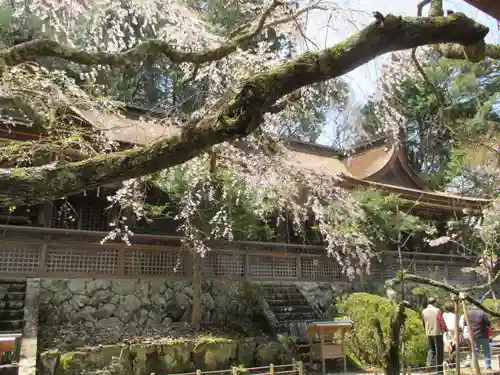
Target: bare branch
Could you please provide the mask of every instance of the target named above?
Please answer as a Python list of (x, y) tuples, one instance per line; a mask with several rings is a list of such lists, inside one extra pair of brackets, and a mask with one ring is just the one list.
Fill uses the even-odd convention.
[(299, 92), (289, 94), (286, 98), (279, 101), (275, 104), (269, 107), (268, 113), (278, 113), (284, 110), (290, 105), (300, 100), (301, 96)]
[[(447, 284), (425, 277), (416, 275), (408, 274), (404, 274), (403, 279), (407, 281), (415, 282), (421, 284), (433, 286), (439, 288), (448, 292), (455, 295), (459, 295), (461, 293), (465, 293), (472, 290), (483, 289), (490, 286), (490, 284), (486, 284), (481, 286), (470, 288), (461, 289), (455, 288)], [(476, 306), (480, 309), (495, 317), (500, 317), (500, 311), (493, 310), (485, 306), (480, 302), (467, 294), (465, 294), (465, 300), (472, 304)], [(392, 285), (390, 286), (396, 285), (401, 282), (401, 278), (394, 278), (396, 279), (389, 280), (385, 283)], [(496, 274), (495, 281), (499, 276), (499, 274)]]
[(495, 284), (496, 281), (500, 279), (500, 271), (498, 272), (497, 272), (493, 279), (492, 278), (491, 282), (480, 285), (475, 286), (461, 289), (460, 291), (465, 292), (473, 291), (476, 290), (480, 290), (491, 287), (491, 285)]
[[(316, 53), (308, 52), (296, 59), (256, 75), (248, 81), (220, 107), (206, 113), (196, 126), (190, 126), (174, 135), (157, 141), (146, 147), (103, 155), (74, 163), (41, 167), (0, 170), (0, 206), (42, 203), (114, 182), (141, 176), (186, 162), (216, 144), (248, 135), (259, 127), (263, 115), (281, 98), (304, 86), (338, 77), (387, 52), (412, 48), (426, 44), (453, 43), (474, 44), (488, 33), (488, 28), (458, 12), (446, 17), (422, 18), (403, 18), (387, 14), (382, 22), (377, 21), (332, 47)], [(140, 58), (137, 48), (132, 54), (91, 54), (73, 50), (69, 52), (58, 45), (56, 50), (58, 55), (70, 60), (86, 61), (91, 63), (122, 62), (123, 56)], [(49, 55), (55, 53), (45, 42), (31, 44), (24, 56)], [(158, 47), (158, 40), (145, 45)]]

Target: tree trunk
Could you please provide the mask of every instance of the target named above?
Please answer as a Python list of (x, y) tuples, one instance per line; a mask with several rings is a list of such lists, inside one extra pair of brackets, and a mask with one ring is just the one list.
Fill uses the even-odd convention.
[(496, 295), (494, 287), (494, 277), (492, 273), (490, 272), (489, 271), (487, 276), (488, 278), (488, 282), (490, 286), (490, 290), (492, 295), (492, 298), (496, 300)]
[(400, 341), (401, 329), (405, 322), (406, 317), (405, 310), (405, 303), (401, 302), (398, 306), (395, 313), (391, 319), (390, 326), (389, 339), (385, 355), (385, 360), (386, 366), (385, 371), (385, 375), (400, 375), (400, 363), (401, 365), (400, 356)]
[(401, 362), (400, 361), (400, 339), (401, 329), (405, 322), (406, 317), (405, 310), (405, 302), (398, 303), (398, 305), (394, 314), (391, 318), (389, 336), (387, 344), (384, 341), (383, 332), (379, 318), (374, 318), (375, 330), (376, 333), (375, 338), (379, 354), (381, 361), (384, 366), (384, 371), (385, 375), (400, 375)]
[(202, 293), (202, 274), (201, 257), (195, 250), (191, 250), (192, 252), (192, 284), (193, 288), (192, 311), (191, 322), (192, 328), (197, 329), (201, 329), (201, 321), (202, 305), (201, 301)]

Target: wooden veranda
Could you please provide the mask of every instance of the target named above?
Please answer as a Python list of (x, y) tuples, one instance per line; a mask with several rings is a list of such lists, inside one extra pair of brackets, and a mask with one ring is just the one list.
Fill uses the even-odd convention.
[[(120, 240), (100, 244), (107, 232), (0, 225), (0, 278), (135, 278), (189, 279), (192, 275), (190, 253), (182, 250), (180, 244), (182, 238), (177, 236), (137, 234), (132, 239), (133, 243), (129, 246)], [(212, 243), (212, 248), (203, 259), (203, 271), (205, 279), (222, 279), (266, 281), (311, 281), (348, 282), (337, 262), (326, 254), (325, 248), (321, 246), (256, 242)], [(472, 265), (467, 259), (459, 255), (417, 252), (403, 252), (405, 266), (413, 273), (465, 285), (474, 284), (478, 281), (474, 273), (465, 273), (461, 270)], [(382, 256), (383, 262), (379, 263), (375, 260), (371, 274), (363, 276), (365, 280), (381, 281), (395, 276), (399, 266), (396, 252), (387, 251)]]

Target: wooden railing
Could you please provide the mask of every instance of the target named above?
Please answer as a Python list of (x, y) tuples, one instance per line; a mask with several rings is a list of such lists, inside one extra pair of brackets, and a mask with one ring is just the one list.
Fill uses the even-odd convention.
[(233, 366), (231, 369), (223, 370), (217, 370), (207, 371), (197, 370), (194, 372), (185, 373), (169, 374), (170, 375), (241, 375), (243, 374), (248, 375), (303, 375), (303, 361), (294, 361), (290, 364), (278, 365), (270, 364), (269, 366), (251, 367), (246, 368), (242, 367), (237, 367)]
[[(84, 277), (101, 278), (191, 278), (191, 257), (187, 251), (182, 251), (180, 245), (181, 237), (173, 236), (139, 234), (132, 237), (133, 243), (129, 246), (119, 240), (100, 244), (107, 233), (86, 231), (0, 225), (0, 277), (80, 278)], [(274, 243), (248, 242), (214, 243), (203, 260), (204, 278), (225, 278), (255, 280), (347, 281), (339, 265), (333, 258), (326, 256), (325, 249), (320, 246)], [(462, 272), (462, 268), (470, 265), (470, 261), (458, 255), (404, 252), (404, 263), (410, 272), (463, 284), (473, 284), (477, 281), (473, 275)], [(364, 279), (381, 280), (394, 277), (399, 266), (394, 252), (385, 252), (380, 263), (374, 260), (372, 273)]]

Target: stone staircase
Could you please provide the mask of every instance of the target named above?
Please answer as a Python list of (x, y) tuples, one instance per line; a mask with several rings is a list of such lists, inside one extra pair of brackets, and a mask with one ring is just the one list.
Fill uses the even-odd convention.
[(309, 304), (295, 284), (275, 283), (264, 285), (265, 296), (266, 300), (278, 323), (277, 329), (279, 333), (288, 333), (297, 340), (297, 343), (307, 343), (307, 338), (306, 334), (308, 323), (319, 320), (319, 316)]
[(0, 279), (0, 334), (1, 342), (0, 349), (0, 375), (17, 375), (19, 371), (19, 347), (20, 339), (24, 325), (24, 310), (26, 290), (26, 280), (15, 279), (15, 280)]
[(12, 280), (0, 279), (0, 334), (21, 333), (24, 325), (24, 306), (26, 287), (26, 280)]

